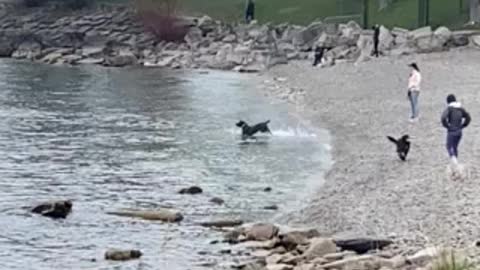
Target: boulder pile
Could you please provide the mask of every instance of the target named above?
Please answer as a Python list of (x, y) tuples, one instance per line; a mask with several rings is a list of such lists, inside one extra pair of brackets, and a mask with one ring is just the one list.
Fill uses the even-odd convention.
[[(182, 18), (183, 24), (187, 31), (185, 38), (177, 43), (160, 41), (143, 26), (134, 11), (121, 10), (91, 12), (84, 15), (62, 15), (54, 16), (49, 9), (40, 9), (25, 15), (9, 13), (0, 19), (0, 57), (9, 57), (53, 64), (92, 64), (116, 67), (139, 65), (154, 67), (183, 68), (203, 68), (227, 70), (233, 70), (241, 72), (259, 72), (272, 66), (309, 58), (315, 46), (322, 46), (328, 49), (325, 55), (326, 65), (333, 65), (336, 60), (363, 61), (370, 59), (372, 45), (372, 31), (363, 29), (354, 21), (343, 24), (327, 24), (317, 20), (306, 27), (286, 23), (278, 25), (252, 23), (248, 25), (240, 24), (228, 24), (206, 16), (199, 18)], [(399, 28), (389, 29), (381, 26), (380, 37), (380, 49), (384, 55), (399, 55), (435, 52), (465, 45), (480, 46), (480, 33), (472, 31), (463, 31), (453, 32), (444, 26), (434, 30), (426, 27), (411, 31)]]

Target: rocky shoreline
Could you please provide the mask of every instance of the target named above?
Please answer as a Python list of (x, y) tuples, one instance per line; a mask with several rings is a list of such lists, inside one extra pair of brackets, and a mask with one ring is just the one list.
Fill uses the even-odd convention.
[[(112, 67), (137, 66), (179, 68), (203, 68), (249, 72), (261, 72), (273, 66), (311, 58), (311, 49), (318, 45), (330, 48), (325, 55), (325, 66), (330, 66), (341, 60), (356, 62), (369, 60), (372, 47), (372, 31), (362, 29), (356, 22), (336, 25), (316, 21), (307, 26), (292, 25), (287, 23), (279, 25), (253, 23), (249, 25), (223, 23), (205, 16), (201, 18), (182, 18), (182, 24), (187, 32), (183, 41), (177, 43), (161, 41), (145, 28), (136, 12), (130, 8), (123, 7), (110, 10), (85, 11), (81, 13), (59, 13), (48, 8), (32, 9), (22, 13), (5, 11), (0, 19), (0, 57), (11, 57), (17, 59), (25, 59), (49, 64), (70, 65), (93, 64)], [(412, 31), (396, 28), (390, 30), (382, 27), (380, 33), (380, 49), (384, 55), (402, 55), (440, 51), (471, 44), (480, 45), (480, 35), (474, 31), (451, 31), (443, 26), (433, 31), (430, 26)]]

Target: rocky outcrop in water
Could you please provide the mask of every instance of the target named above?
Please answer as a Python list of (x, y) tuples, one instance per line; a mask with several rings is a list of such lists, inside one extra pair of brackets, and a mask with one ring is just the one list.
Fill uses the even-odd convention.
[[(26, 15), (20, 15), (12, 12), (0, 18), (0, 57), (9, 57), (53, 64), (93, 64), (114, 67), (137, 65), (152, 67), (187, 68), (204, 68), (228, 70), (243, 72), (258, 72), (275, 65), (285, 64), (293, 60), (307, 59), (312, 56), (310, 52), (314, 46), (323, 46), (328, 48), (323, 66), (335, 65), (336, 60), (357, 61), (364, 61), (370, 58), (372, 43), (371, 30), (363, 30), (356, 22), (336, 25), (316, 21), (307, 26), (299, 26), (286, 23), (278, 25), (252, 23), (251, 25), (229, 24), (214, 20), (206, 16), (199, 18), (184, 18), (184, 25), (189, 28), (183, 42), (176, 43), (160, 41), (145, 29), (133, 11), (123, 10), (90, 12), (83, 15), (59, 15), (47, 9), (34, 9)], [(479, 35), (473, 36), (475, 32), (470, 31), (452, 32), (443, 26), (433, 31), (430, 27), (422, 28), (412, 31), (399, 28), (389, 29), (381, 26), (380, 37), (380, 48), (383, 54), (401, 55), (415, 53), (425, 53), (446, 50), (452, 47), (478, 44)]]
[(67, 200), (65, 201), (60, 201), (46, 202), (38, 205), (31, 210), (32, 213), (40, 214), (44, 216), (57, 219), (57, 218), (61, 218), (63, 219), (67, 217), (71, 212), (72, 207), (73, 205), (71, 201)]

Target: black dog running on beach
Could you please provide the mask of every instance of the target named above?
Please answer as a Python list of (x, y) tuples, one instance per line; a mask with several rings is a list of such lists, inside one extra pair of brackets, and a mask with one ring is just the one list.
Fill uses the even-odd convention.
[(397, 151), (399, 158), (403, 161), (405, 161), (408, 154), (410, 147), (409, 135), (405, 135), (398, 139), (398, 140), (390, 136), (387, 136), (387, 137), (391, 142), (395, 143), (397, 147)]
[(241, 120), (235, 125), (238, 127), (242, 128), (242, 140), (244, 140), (254, 135), (259, 132), (272, 134), (269, 128), (268, 129), (268, 124), (271, 120), (264, 121), (266, 122), (259, 123), (253, 126), (249, 126), (247, 123), (242, 120)]

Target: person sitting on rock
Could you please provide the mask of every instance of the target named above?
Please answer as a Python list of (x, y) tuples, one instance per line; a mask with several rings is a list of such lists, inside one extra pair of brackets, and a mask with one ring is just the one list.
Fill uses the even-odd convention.
[(373, 39), (374, 48), (372, 54), (376, 57), (378, 58), (379, 56), (379, 52), (378, 48), (379, 44), (380, 28), (380, 27), (377, 23), (373, 28), (374, 32)]
[(314, 53), (314, 61), (313, 65), (314, 67), (323, 62), (323, 58), (325, 49), (325, 47), (321, 46), (316, 46)]
[(245, 15), (245, 19), (247, 24), (250, 24), (251, 21), (254, 20), (255, 5), (254, 0), (247, 0), (246, 10)]

